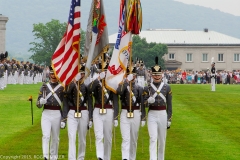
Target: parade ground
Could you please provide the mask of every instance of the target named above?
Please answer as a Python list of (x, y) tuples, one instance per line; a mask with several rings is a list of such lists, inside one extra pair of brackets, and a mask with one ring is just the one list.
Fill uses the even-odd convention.
[[(165, 159), (168, 160), (236, 160), (240, 159), (240, 123), (239, 119), (240, 107), (240, 85), (228, 85), (216, 84), (216, 92), (211, 92), (210, 84), (171, 84), (173, 99), (172, 103), (173, 109), (173, 116), (171, 128), (167, 132)], [(36, 102), (39, 90), (42, 84), (38, 83), (39, 84), (9, 85), (4, 90), (0, 90), (0, 159), (20, 159), (24, 160), (29, 159), (43, 159), (42, 151), (41, 115), (42, 109), (36, 108)], [(137, 160), (149, 160), (149, 137), (146, 125), (140, 128), (139, 132), (137, 156)], [(112, 156), (111, 160), (121, 160), (121, 140), (120, 125), (113, 130)], [(96, 160), (95, 140), (93, 128), (88, 131), (87, 136), (86, 160)], [(67, 128), (60, 131), (59, 155), (58, 159), (62, 159), (66, 160), (68, 156), (68, 141)], [(33, 99), (32, 103), (33, 111), (33, 126), (32, 124), (31, 101), (28, 101), (30, 95)]]

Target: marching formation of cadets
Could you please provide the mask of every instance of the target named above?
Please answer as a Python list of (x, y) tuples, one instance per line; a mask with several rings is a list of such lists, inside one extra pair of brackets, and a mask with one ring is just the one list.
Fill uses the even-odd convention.
[(5, 53), (1, 53), (0, 56), (0, 90), (2, 90), (7, 87), (7, 84), (37, 84), (38, 82), (42, 82), (43, 72), (43, 67), (41, 67), (32, 63), (29, 63), (28, 60), (25, 64), (23, 61), (20, 62), (14, 59), (10, 60), (7, 59), (8, 55), (8, 54), (7, 50)]
[(150, 160), (164, 160), (166, 139), (167, 131), (170, 127), (172, 118), (172, 91), (168, 84), (163, 83), (162, 76), (161, 67), (158, 63), (158, 57), (155, 58), (155, 65), (151, 67), (151, 75), (146, 75), (147, 71), (142, 60), (138, 60), (127, 67), (126, 74), (122, 81), (119, 85), (115, 93), (105, 87), (105, 77), (110, 57), (105, 55), (103, 59), (92, 64), (91, 71), (89, 79), (85, 77), (85, 65), (82, 61), (81, 67), (79, 72), (71, 83), (63, 88), (55, 77), (54, 70), (50, 67), (49, 82), (42, 85), (40, 89), (37, 101), (37, 108), (43, 108), (41, 121), (42, 137), (42, 148), (44, 160), (50, 159), (54, 160), (58, 158), (58, 152), (60, 128), (67, 128), (68, 136), (68, 160), (84, 160), (86, 149), (86, 136), (89, 129), (93, 128), (95, 137), (96, 155), (96, 159), (101, 160), (111, 160), (112, 139), (116, 136), (114, 128), (120, 126), (122, 140), (121, 147), (121, 156), (123, 160), (137, 160), (137, 143), (140, 127), (144, 127), (147, 123), (150, 144), (149, 149)]

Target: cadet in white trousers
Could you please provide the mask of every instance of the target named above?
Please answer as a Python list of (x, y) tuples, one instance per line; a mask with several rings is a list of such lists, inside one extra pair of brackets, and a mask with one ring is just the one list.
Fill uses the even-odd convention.
[(212, 62), (211, 75), (211, 91), (215, 91), (215, 86), (216, 76), (215, 63), (216, 62)]
[(148, 130), (150, 138), (150, 144), (149, 148), (150, 156), (150, 160), (164, 160), (165, 154), (165, 148), (166, 140), (167, 128), (170, 128), (172, 116), (172, 93), (171, 89), (169, 85), (162, 82), (162, 75), (161, 68), (158, 64), (158, 57), (155, 58), (156, 65), (152, 67), (152, 74), (153, 82), (149, 84), (149, 86), (144, 88), (144, 93), (147, 93), (145, 97), (149, 105), (148, 120)]
[(4, 80), (5, 66), (4, 67), (5, 60), (5, 56), (2, 52), (0, 55), (0, 90), (3, 90), (4, 88)]
[[(84, 84), (85, 68), (84, 66), (81, 66), (80, 72), (76, 76), (74, 81), (69, 84), (66, 88), (66, 95), (64, 99), (64, 103), (66, 103), (66, 105), (64, 105), (63, 112), (63, 118), (61, 124), (62, 127), (65, 127), (66, 120), (67, 121), (68, 137), (69, 142), (68, 149), (68, 160), (84, 160), (85, 156), (86, 146), (86, 139), (87, 131), (89, 120), (89, 114), (87, 106), (87, 98), (88, 98), (86, 85)], [(78, 148), (76, 153), (76, 138), (78, 134)], [(79, 103), (79, 107), (77, 110), (77, 103)], [(79, 99), (77, 100), (77, 96), (79, 96)], [(78, 82), (79, 84), (79, 90), (78, 87)]]
[[(146, 117), (145, 109), (143, 101), (143, 87), (137, 84), (136, 79), (136, 68), (132, 66), (131, 74), (129, 68), (127, 68), (127, 73), (128, 75), (126, 79), (121, 83), (119, 85), (117, 89), (117, 95), (118, 93), (121, 97), (121, 101), (122, 107), (120, 119), (120, 126), (122, 138), (122, 144), (121, 148), (122, 152), (122, 159), (125, 160), (133, 160), (137, 159), (136, 156), (137, 145), (138, 135), (140, 125), (140, 121), (142, 127), (145, 125)], [(131, 95), (131, 99), (130, 101), (130, 97)]]
[[(41, 121), (42, 135), (42, 148), (43, 152), (44, 160), (48, 160), (50, 157), (50, 160), (57, 160), (58, 158), (59, 135), (60, 130), (61, 114), (61, 107), (63, 100), (63, 93), (64, 95), (63, 89), (64, 89), (55, 77), (53, 69), (50, 67), (51, 68), (50, 73), (50, 82), (48, 83), (43, 85), (40, 89), (40, 90), (37, 102), (37, 107), (40, 108), (44, 107), (43, 109)], [(50, 139), (51, 137), (50, 152), (50, 156), (49, 153), (49, 145)]]
[[(116, 128), (118, 125), (118, 96), (111, 91), (105, 88), (104, 82), (105, 76), (108, 65), (106, 65), (106, 62), (102, 62), (104, 67), (105, 71), (101, 72), (99, 78), (96, 79), (89, 84), (88, 88), (88, 92), (92, 94), (89, 96), (94, 96), (95, 100), (94, 110), (93, 111), (93, 115), (90, 114), (90, 120), (89, 127), (91, 128), (92, 124), (92, 120), (93, 120), (94, 126), (94, 130), (96, 142), (96, 148), (97, 156), (98, 160), (110, 160), (111, 158), (112, 140), (112, 130), (113, 124)], [(89, 107), (93, 109), (93, 104), (89, 100)], [(99, 66), (100, 70), (102, 65), (100, 62)]]

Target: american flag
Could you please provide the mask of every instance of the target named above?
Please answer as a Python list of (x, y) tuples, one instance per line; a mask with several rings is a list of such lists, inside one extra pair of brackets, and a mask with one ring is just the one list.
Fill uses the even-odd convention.
[(52, 57), (52, 66), (56, 75), (56, 76), (62, 84), (64, 86), (68, 85), (77, 74), (78, 72), (79, 54), (80, 30), (80, 14), (81, 16), (80, 7), (80, 0), (72, 0), (70, 8), (70, 10), (68, 22), (67, 29), (63, 37), (55, 51)]

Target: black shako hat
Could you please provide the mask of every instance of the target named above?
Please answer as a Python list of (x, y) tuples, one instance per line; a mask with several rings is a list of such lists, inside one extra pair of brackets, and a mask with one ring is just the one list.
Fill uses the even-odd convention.
[(129, 74), (130, 74), (130, 70), (131, 72), (131, 74), (136, 74), (136, 67), (132, 66), (131, 67), (129, 66), (128, 65), (126, 73)]
[(82, 73), (86, 72), (85, 71), (85, 65), (81, 65), (80, 68), (79, 72)]
[(49, 72), (50, 74), (54, 74), (54, 71), (51, 65), (49, 67)]
[(158, 57), (155, 57), (155, 66), (151, 67), (152, 73), (152, 75), (161, 75), (162, 74), (161, 70), (161, 66), (158, 65)]

